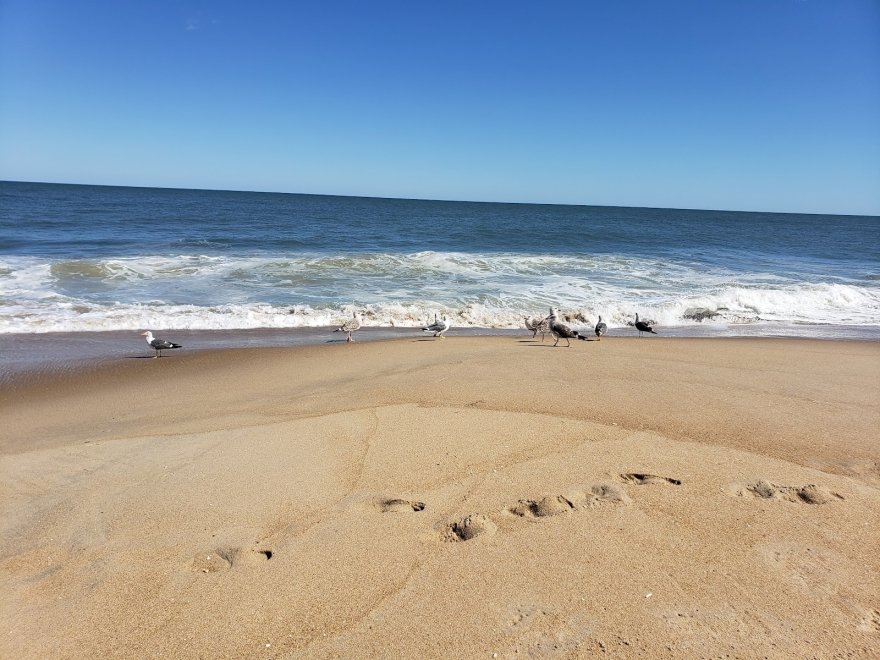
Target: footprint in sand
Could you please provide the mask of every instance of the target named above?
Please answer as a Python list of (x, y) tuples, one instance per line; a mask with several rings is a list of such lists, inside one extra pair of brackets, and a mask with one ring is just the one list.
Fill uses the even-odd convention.
[(209, 573), (224, 572), (236, 566), (260, 564), (273, 558), (273, 550), (255, 548), (247, 549), (224, 547), (212, 551), (200, 552), (194, 558), (191, 565), (191, 570), (195, 572)]
[(423, 511), (426, 506), (424, 503), (416, 501), (411, 501), (403, 499), (385, 499), (380, 502), (379, 507), (382, 512), (402, 512), (406, 513)]
[(873, 609), (875, 610), (868, 610), (859, 623), (858, 628), (861, 632), (874, 633), (880, 633), (880, 611)]
[[(535, 500), (521, 500), (506, 509), (506, 513), (523, 518), (542, 518), (582, 509), (608, 505), (625, 505), (630, 503), (629, 497), (618, 487), (612, 484), (597, 484), (590, 487), (587, 492), (574, 491), (567, 496), (559, 495), (551, 495)], [(446, 526), (442, 533), (443, 539), (449, 541), (467, 541), (483, 534), (495, 534), (498, 526), (485, 514), (470, 514)]]
[(487, 516), (480, 514), (470, 514), (446, 526), (443, 533), (444, 540), (456, 542), (461, 541), (467, 541), (484, 534), (492, 535), (497, 531), (497, 527)]
[(508, 512), (521, 517), (544, 517), (556, 515), (570, 511), (576, 507), (573, 502), (561, 495), (555, 496), (547, 496), (539, 500), (519, 500), (517, 504), (508, 508)]
[(815, 485), (795, 486), (785, 486), (772, 483), (762, 479), (745, 487), (736, 486), (732, 489), (735, 494), (742, 497), (749, 496), (760, 499), (771, 500), (782, 500), (810, 504), (824, 504), (846, 498), (824, 487)]
[(766, 615), (759, 611), (739, 610), (727, 604), (723, 604), (719, 606), (677, 607), (659, 613), (659, 617), (674, 634), (677, 639), (681, 656), (692, 657), (702, 657), (700, 652), (708, 645), (712, 647), (722, 647), (725, 642), (746, 637), (765, 647), (771, 647), (773, 622), (767, 620)]
[(633, 483), (637, 485), (660, 484), (669, 484), (677, 486), (683, 484), (680, 480), (673, 478), (644, 473), (625, 473), (620, 475), (620, 478), (627, 483)]
[(833, 550), (819, 545), (791, 542), (784, 542), (760, 545), (754, 549), (765, 562), (768, 567), (782, 575), (792, 584), (808, 593), (834, 596), (847, 588), (849, 577), (846, 570), (847, 560), (843, 555)]
[(205, 552), (201, 552), (196, 555), (192, 562), (191, 569), (196, 572), (211, 573), (220, 572), (228, 570), (232, 567), (234, 554), (238, 551), (224, 548)]
[(587, 492), (575, 491), (566, 496), (560, 495), (551, 495), (535, 500), (528, 499), (519, 501), (514, 505), (507, 508), (507, 512), (516, 516), (526, 518), (543, 518), (586, 508), (607, 505), (625, 505), (630, 503), (629, 497), (617, 486), (610, 484), (595, 484)]
[(502, 617), (500, 629), (508, 639), (500, 640), (504, 645), (503, 657), (551, 658), (556, 657), (583, 657), (586, 652), (585, 643), (592, 633), (590, 624), (580, 616), (562, 616), (549, 607), (534, 605), (517, 605), (511, 607)]
[(611, 484), (597, 484), (590, 487), (590, 491), (586, 495), (586, 506), (590, 507), (608, 505), (628, 505), (631, 501), (629, 497), (618, 486)]

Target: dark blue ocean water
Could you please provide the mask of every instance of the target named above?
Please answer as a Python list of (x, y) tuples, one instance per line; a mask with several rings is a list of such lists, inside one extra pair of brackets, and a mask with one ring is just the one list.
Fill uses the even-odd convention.
[(368, 326), (414, 325), (437, 313), (447, 313), (456, 327), (519, 328), (524, 315), (539, 314), (553, 304), (588, 325), (601, 314), (610, 327), (626, 327), (635, 312), (667, 326), (713, 325), (727, 334), (744, 325), (771, 328), (781, 325), (840, 326), (880, 327), (880, 217), (783, 214), (632, 208), (425, 201), (237, 192), (84, 186), (2, 182), (0, 186), (0, 332), (24, 333), (152, 328), (207, 329), (310, 327), (332, 325), (358, 311)]

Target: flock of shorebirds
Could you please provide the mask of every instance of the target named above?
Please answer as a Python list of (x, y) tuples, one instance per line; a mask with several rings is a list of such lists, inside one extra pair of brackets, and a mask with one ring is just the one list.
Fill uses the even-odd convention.
[[(585, 341), (589, 337), (574, 329), (562, 321), (558, 309), (550, 308), (550, 315), (546, 317), (524, 317), (525, 327), (533, 332), (534, 339), (540, 331), (543, 343), (546, 334), (550, 334), (555, 338), (554, 347), (558, 345), (559, 339), (566, 339), (566, 347), (570, 346), (570, 339), (577, 338)], [(653, 323), (640, 320), (636, 312), (634, 325), (639, 333), (639, 338), (644, 333), (658, 334), (653, 327)], [(601, 340), (601, 336), (607, 333), (607, 326), (600, 315), (593, 331), (598, 340)]]
[[(450, 327), (448, 316), (444, 315), (441, 319), (435, 314), (433, 322), (419, 328), (425, 332), (432, 333), (434, 337), (444, 338), (443, 333), (447, 331)], [(333, 331), (336, 332), (347, 332), (347, 342), (354, 341), (351, 334), (362, 326), (359, 314), (356, 311), (351, 318)]]
[[(587, 340), (588, 336), (574, 329), (563, 321), (558, 309), (550, 307), (550, 316), (543, 317), (539, 316), (524, 317), (525, 327), (533, 333), (534, 339), (540, 331), (542, 335), (542, 343), (548, 333), (555, 338), (554, 347), (558, 345), (560, 339), (565, 339), (568, 347), (571, 339)], [(161, 357), (163, 350), (182, 348), (181, 344), (154, 337), (150, 330), (142, 333), (150, 347), (154, 349), (156, 358)], [(424, 332), (429, 333), (444, 340), (444, 333), (450, 329), (450, 323), (446, 315), (439, 319), (435, 313), (434, 321), (419, 328)], [(361, 320), (359, 315), (356, 311), (351, 318), (338, 327), (333, 332), (347, 332), (346, 342), (354, 342), (352, 334), (361, 327)], [(634, 325), (641, 337), (643, 333), (657, 334), (653, 327), (653, 323), (640, 320), (636, 313)], [(607, 334), (607, 326), (599, 315), (598, 320), (593, 329), (595, 335), (600, 341), (602, 335)]]
[[(525, 327), (533, 333), (534, 339), (540, 331), (542, 335), (542, 343), (548, 333), (555, 338), (554, 346), (558, 345), (560, 339), (566, 339), (566, 346), (570, 346), (570, 340), (575, 338), (585, 340), (589, 337), (574, 329), (563, 321), (558, 309), (551, 307), (549, 316), (544, 317), (538, 316), (524, 317)], [(434, 337), (444, 338), (443, 334), (451, 327), (448, 318), (445, 314), (441, 319), (435, 314), (433, 323), (426, 324), (420, 328), (423, 332), (432, 333)], [(361, 327), (361, 320), (356, 311), (352, 317), (333, 331), (347, 333), (347, 342), (353, 341), (352, 333)], [(645, 333), (658, 334), (653, 327), (654, 322), (641, 320), (636, 312), (634, 326), (641, 336)], [(607, 326), (599, 315), (598, 320), (593, 329), (595, 336), (600, 340), (602, 335), (607, 334)]]

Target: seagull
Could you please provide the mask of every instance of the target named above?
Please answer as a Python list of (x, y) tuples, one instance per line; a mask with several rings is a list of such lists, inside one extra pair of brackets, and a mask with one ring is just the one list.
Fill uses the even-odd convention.
[(435, 316), (435, 322), (429, 325), (422, 327), (421, 329), (426, 332), (432, 332), (434, 337), (439, 337), (443, 339), (442, 333), (448, 330), (450, 326), (447, 315), (444, 315), (442, 320), (436, 320), (436, 314)]
[(602, 335), (607, 333), (607, 325), (602, 321), (602, 317), (599, 315), (597, 324), (595, 326), (594, 330), (596, 337), (600, 340)]
[(352, 333), (360, 328), (361, 324), (358, 314), (355, 312), (352, 319), (348, 320), (335, 330), (333, 332), (347, 332), (348, 334), (346, 342), (353, 342)]
[(150, 330), (140, 334), (146, 337), (147, 342), (156, 352), (154, 358), (161, 357), (161, 351), (167, 349), (172, 349), (181, 348), (182, 345), (161, 339), (155, 339)]
[(639, 333), (639, 337), (641, 337), (643, 332), (649, 332), (647, 333), (657, 334), (648, 322), (638, 320), (640, 319), (637, 312), (635, 315), (635, 326)]
[(533, 331), (533, 337), (534, 339), (539, 331), (542, 335), (542, 342), (543, 342), (546, 334), (549, 330), (549, 323), (548, 318), (528, 317), (524, 317), (526, 329)]
[(554, 347), (557, 345), (560, 338), (565, 338), (567, 342), (567, 347), (570, 347), (570, 338), (577, 338), (585, 341), (587, 338), (576, 331), (566, 324), (560, 321), (558, 317), (558, 311), (551, 307), (548, 319), (549, 323), (549, 329), (551, 333), (556, 339)]

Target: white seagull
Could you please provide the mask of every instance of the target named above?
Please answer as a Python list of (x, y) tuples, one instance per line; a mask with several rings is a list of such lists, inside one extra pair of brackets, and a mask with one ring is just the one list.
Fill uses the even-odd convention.
[(602, 317), (599, 315), (597, 324), (595, 326), (594, 331), (596, 336), (600, 341), (602, 335), (607, 333), (607, 325), (602, 321)]
[(560, 338), (565, 338), (567, 342), (567, 347), (570, 347), (570, 338), (575, 338), (583, 340), (587, 340), (587, 337), (572, 329), (571, 327), (559, 320), (558, 310), (550, 307), (549, 328), (551, 333), (556, 339), (553, 347), (557, 346)]
[(346, 342), (353, 342), (352, 333), (361, 327), (361, 322), (358, 314), (355, 312), (352, 319), (348, 320), (333, 332), (347, 332), (348, 334)]
[(435, 322), (421, 328), (424, 332), (432, 332), (434, 337), (439, 337), (443, 339), (442, 333), (446, 332), (449, 328), (450, 324), (447, 316), (445, 314), (441, 320), (437, 321), (435, 315)]
[(647, 333), (657, 334), (650, 324), (644, 321), (640, 321), (639, 317), (637, 312), (635, 315), (635, 321), (634, 325), (639, 332), (639, 337), (641, 337), (643, 332), (649, 332)]
[(147, 342), (156, 352), (154, 358), (162, 357), (161, 350), (181, 348), (182, 345), (165, 340), (154, 338), (150, 330), (140, 334), (146, 337)]

